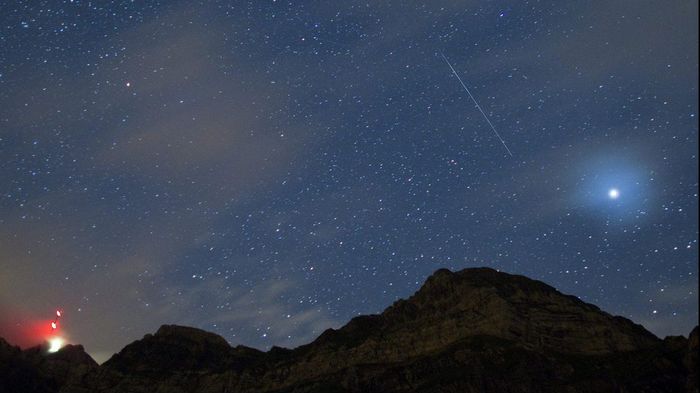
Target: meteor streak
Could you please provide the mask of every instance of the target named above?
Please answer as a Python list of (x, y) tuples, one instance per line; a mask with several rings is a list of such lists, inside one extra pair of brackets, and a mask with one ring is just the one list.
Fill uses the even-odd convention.
[(506, 150), (511, 157), (513, 157), (513, 154), (499, 134), (489, 119), (476, 100), (460, 77), (452, 65), (441, 51), (440, 54), (452, 71), (459, 81), (462, 86), (466, 91), (476, 106), (483, 116), (486, 121)]

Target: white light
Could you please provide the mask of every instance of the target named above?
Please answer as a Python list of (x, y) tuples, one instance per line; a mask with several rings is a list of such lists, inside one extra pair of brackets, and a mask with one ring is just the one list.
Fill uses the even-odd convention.
[(618, 198), (620, 194), (618, 189), (614, 188), (612, 189), (610, 189), (608, 193), (609, 198), (613, 199), (617, 199)]
[(62, 348), (64, 344), (64, 340), (59, 337), (55, 337), (49, 340), (50, 347), (49, 345), (49, 347), (48, 352), (53, 353), (57, 352), (58, 351)]

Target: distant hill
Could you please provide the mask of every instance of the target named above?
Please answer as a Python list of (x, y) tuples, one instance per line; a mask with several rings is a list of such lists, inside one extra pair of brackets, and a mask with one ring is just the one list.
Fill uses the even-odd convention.
[(557, 392), (698, 392), (697, 367), (699, 332), (697, 326), (687, 339), (680, 336), (660, 339), (632, 321), (605, 313), (595, 306), (564, 294), (541, 282), (484, 268), (476, 268), (453, 272), (443, 269), (434, 273), (413, 297), (395, 302), (381, 314), (357, 317), (338, 330), (329, 329), (312, 342), (294, 349), (272, 348), (268, 353), (242, 346), (232, 347), (220, 336), (190, 327), (164, 325), (156, 332), (130, 344), (99, 367), (79, 346), (68, 346), (53, 354), (40, 347), (22, 351), (0, 339), (0, 392), (126, 393), (255, 392), (452, 392), (534, 393)]

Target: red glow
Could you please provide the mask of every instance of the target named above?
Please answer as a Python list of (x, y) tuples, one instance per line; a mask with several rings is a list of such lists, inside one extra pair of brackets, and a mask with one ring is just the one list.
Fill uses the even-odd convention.
[[(60, 310), (61, 314), (60, 319), (57, 314), (52, 316), (50, 309), (39, 310), (35, 313), (31, 313), (26, 310), (4, 304), (2, 299), (0, 299), (0, 337), (4, 338), (10, 344), (26, 348), (42, 344), (58, 336), (66, 338), (61, 319), (64, 313)], [(45, 318), (47, 314), (52, 318)], [(44, 318), (40, 317), (43, 313)]]
[(59, 328), (53, 329), (51, 325), (52, 321), (44, 319), (31, 319), (31, 317), (26, 317), (22, 316), (22, 318), (10, 317), (4, 318), (0, 317), (0, 328), (1, 336), (12, 345), (17, 345), (23, 348), (27, 348), (33, 346), (41, 344), (52, 337), (58, 334)]

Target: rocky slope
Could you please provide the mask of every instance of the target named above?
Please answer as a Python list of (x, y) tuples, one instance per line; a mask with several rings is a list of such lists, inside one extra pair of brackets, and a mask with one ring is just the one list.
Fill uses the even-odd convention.
[(0, 392), (62, 392), (66, 393), (121, 392), (429, 392), (697, 392), (698, 328), (688, 338), (672, 336), (663, 341), (627, 319), (610, 315), (574, 297), (561, 294), (545, 283), (480, 267), (454, 273), (443, 269), (433, 274), (416, 294), (406, 300), (400, 300), (380, 314), (355, 318), (338, 330), (329, 329), (311, 343), (292, 350), (277, 348), (264, 352), (242, 346), (232, 347), (221, 337), (197, 329), (177, 326), (163, 326), (154, 334), (132, 343), (98, 368), (78, 347), (64, 349), (53, 355), (44, 355), (40, 349), (21, 351), (0, 340)]

